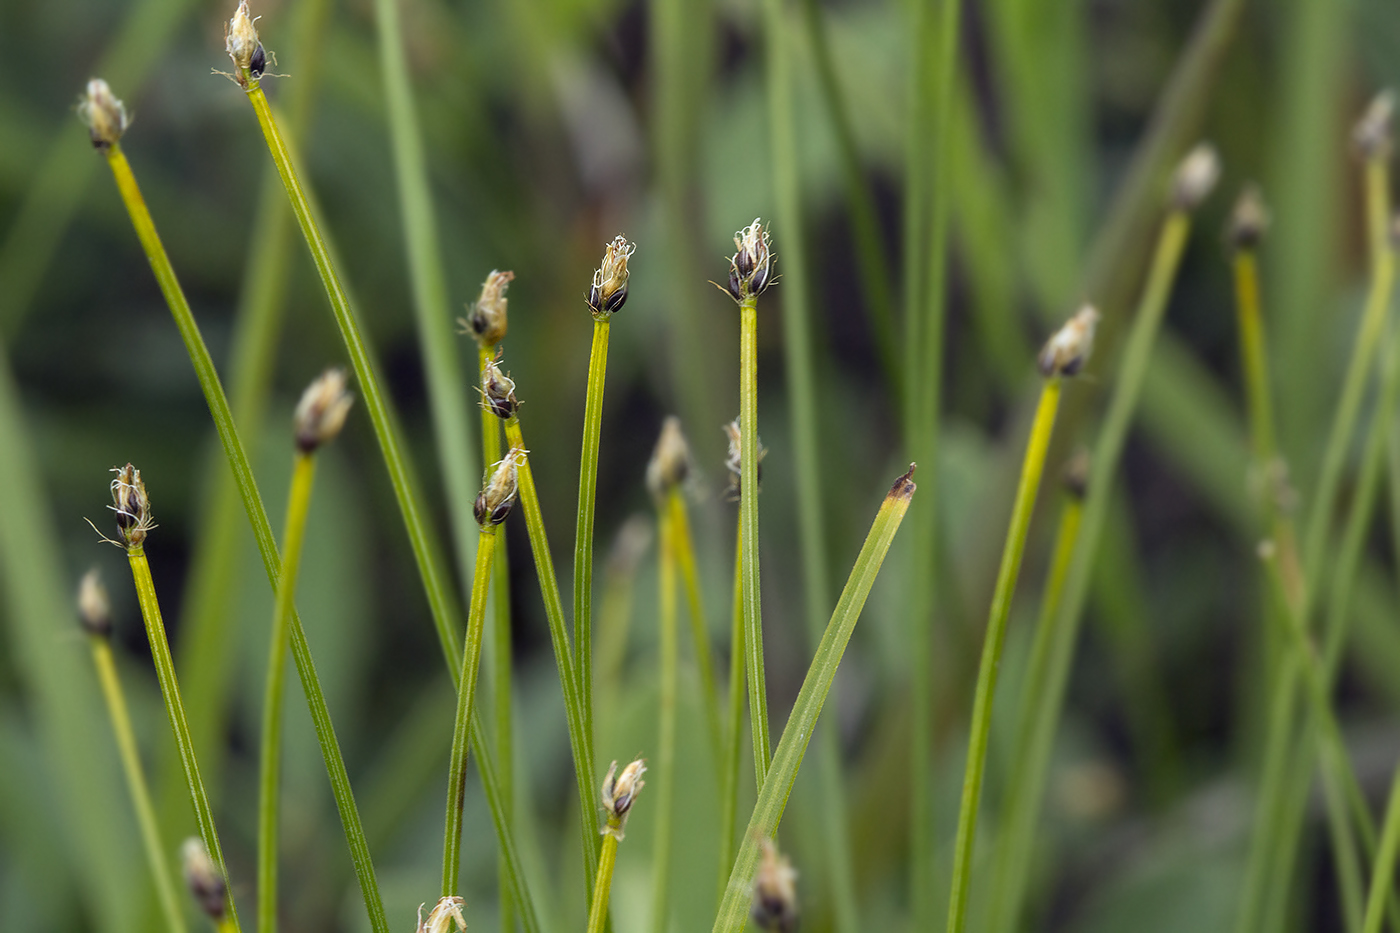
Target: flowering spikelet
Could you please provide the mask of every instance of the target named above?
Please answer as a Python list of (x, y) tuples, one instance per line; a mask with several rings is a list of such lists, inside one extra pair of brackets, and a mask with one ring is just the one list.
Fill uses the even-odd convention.
[(152, 519), (150, 503), (140, 472), (129, 463), (123, 467), (111, 469), (117, 476), (110, 485), (113, 502), (108, 508), (116, 514), (118, 528), (126, 547), (138, 547), (142, 545), (149, 531), (157, 527)]
[(1250, 183), (1242, 190), (1233, 207), (1226, 231), (1227, 242), (1234, 250), (1251, 250), (1256, 248), (1268, 228), (1270, 221), (1269, 213), (1258, 187)]
[(304, 392), (295, 410), (294, 419), (296, 445), (301, 452), (309, 454), (338, 435), (353, 403), (353, 395), (346, 390), (347, 377), (344, 369), (332, 368), (322, 373)]
[(644, 759), (637, 759), (626, 765), (621, 774), (617, 774), (618, 762), (613, 760), (603, 782), (601, 793), (602, 803), (607, 815), (607, 821), (601, 832), (605, 835), (611, 835), (620, 841), (623, 837), (623, 832), (628, 815), (637, 795), (646, 783), (640, 778), (646, 771)]
[(512, 448), (503, 459), (494, 464), (474, 504), (474, 515), (479, 525), (484, 528), (501, 524), (512, 510), (518, 490), (518, 464), (527, 453), (521, 448)]
[(243, 88), (251, 90), (264, 73), (268, 62), (268, 55), (261, 44), (255, 24), (257, 18), (250, 15), (247, 0), (240, 0), (237, 10), (226, 26), (225, 37), (226, 51), (234, 66), (234, 72), (230, 77)]
[(737, 251), (730, 259), (730, 271), (728, 279), (728, 291), (737, 303), (760, 294), (772, 283), (771, 267), (774, 258), (771, 253), (769, 233), (758, 217), (751, 224), (735, 234), (734, 241)]
[(654, 496), (659, 497), (683, 482), (688, 475), (690, 463), (690, 453), (687, 441), (680, 427), (680, 420), (675, 416), (669, 416), (664, 420), (661, 432), (648, 465), (646, 476), (647, 487)]
[(1353, 130), (1353, 140), (1357, 149), (1364, 158), (1382, 161), (1389, 159), (1393, 143), (1392, 137), (1395, 107), (1395, 95), (1387, 89), (1376, 95), (1369, 104), (1365, 112)]
[(605, 320), (613, 313), (621, 309), (627, 298), (630, 273), (628, 263), (636, 248), (635, 244), (629, 243), (621, 234), (607, 245), (603, 261), (599, 269), (595, 271), (587, 301), (593, 315), (596, 319)]
[(437, 903), (425, 919), (422, 914), (424, 903), (419, 906), (417, 933), (451, 933), (454, 923), (458, 933), (466, 932), (467, 926), (462, 912), (466, 905), (465, 899), (459, 896), (443, 896)]
[(479, 391), (482, 397), (482, 407), (504, 420), (514, 416), (519, 404), (514, 393), (515, 384), (511, 378), (500, 370), (501, 353), (498, 349), (495, 359), (488, 359), (482, 369)]
[(225, 912), (226, 886), (223, 876), (209, 854), (202, 840), (197, 837), (186, 838), (181, 848), (181, 858), (184, 877), (188, 888), (203, 911), (216, 922), (222, 920)]
[(761, 842), (762, 860), (754, 877), (751, 916), (757, 926), (766, 931), (789, 933), (796, 929), (798, 914), (795, 884), (797, 873), (786, 856), (780, 855), (773, 841), (765, 837)]
[(457, 320), (464, 333), (470, 333), (481, 345), (489, 348), (497, 345), (507, 334), (508, 322), (506, 290), (515, 276), (513, 272), (493, 270), (483, 284), (478, 300), (468, 308), (468, 316)]
[[(728, 439), (728, 449), (725, 462), (730, 477), (729, 492), (731, 501), (739, 501), (742, 482), (742, 438), (740, 420), (737, 418), (722, 427)], [(761, 444), (761, 438), (757, 438), (758, 442), (757, 460), (758, 468), (758, 482), (761, 488), (762, 476), (762, 462), (768, 450)]]
[(1094, 333), (1100, 315), (1092, 305), (1085, 305), (1046, 342), (1038, 357), (1038, 369), (1046, 379), (1075, 375), (1080, 371), (1092, 351)]
[(93, 78), (88, 83), (78, 107), (79, 117), (89, 129), (93, 147), (104, 151), (118, 142), (131, 123), (123, 102), (115, 97), (107, 83), (99, 78)]
[(80, 583), (78, 598), (79, 617), (83, 627), (89, 634), (104, 637), (109, 636), (112, 630), (111, 606), (108, 591), (101, 581), (99, 570), (93, 568), (86, 573)]
[(1176, 209), (1189, 212), (1195, 210), (1210, 193), (1218, 179), (1221, 171), (1219, 157), (1216, 150), (1211, 144), (1203, 142), (1195, 146), (1180, 163), (1173, 177), (1172, 186), (1172, 203)]

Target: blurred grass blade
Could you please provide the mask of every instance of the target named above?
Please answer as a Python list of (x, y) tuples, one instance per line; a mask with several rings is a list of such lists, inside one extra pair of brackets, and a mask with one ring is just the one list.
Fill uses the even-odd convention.
[(771, 837), (776, 831), (809, 742), (845, 650), (868, 595), (914, 493), (913, 464), (909, 472), (898, 478), (884, 499), (841, 594), (782, 733), (731, 870), (712, 933), (740, 933), (749, 915), (752, 880), (762, 840)]

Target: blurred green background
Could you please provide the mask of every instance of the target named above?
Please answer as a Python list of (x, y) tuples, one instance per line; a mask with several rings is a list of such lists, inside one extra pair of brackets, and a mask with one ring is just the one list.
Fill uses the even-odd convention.
[[(941, 456), (919, 468), (920, 497), (938, 497), (939, 564), (915, 569), (897, 540), (825, 711), (839, 731), (862, 930), (908, 928), (908, 659), (904, 597), (913, 576), (936, 572), (936, 839), (951, 844), (977, 655), (1034, 389), (1033, 349), (1081, 299), (1099, 302), (1107, 318), (1101, 354), (1068, 393), (1056, 458), (1089, 441), (1138, 284), (1168, 165), (1199, 137), (1220, 147), (1224, 179), (1201, 213), (1147, 383), (1099, 561), (1048, 792), (1028, 921), (1035, 930), (1221, 930), (1233, 920), (1263, 729), (1259, 600), (1229, 265), (1218, 233), (1243, 182), (1259, 181), (1275, 221), (1261, 255), (1283, 446), (1296, 486), (1309, 491), (1366, 282), (1359, 174), (1347, 134), (1370, 95), (1400, 79), (1400, 8), (1388, 3), (983, 0), (965, 7), (948, 174), (951, 238)], [(101, 566), (117, 605), (119, 659), (171, 848), (193, 829), (125, 567), (82, 520), (106, 529), (108, 468), (130, 461), (142, 469), (160, 526), (147, 547), (178, 661), (221, 458), (199, 387), (110, 179), (73, 112), (86, 79), (104, 76), (136, 117), (123, 143), (226, 385), (261, 246), (283, 264), (274, 362), (252, 384), (270, 393), (254, 459), (274, 527), (279, 527), (291, 456), (289, 409), (307, 380), (345, 355), (302, 241), (278, 216), (267, 151), (239, 89), (217, 75), (230, 4), (173, 0), (8, 0), (0, 6), (0, 335), (7, 361), (0, 399), (24, 420), (0, 457), (7, 471), (0, 638), (0, 928), (150, 930), (154, 902), (113, 744), (69, 598), (87, 566)], [(400, 7), (454, 315), (493, 268), (515, 270), (506, 353), (565, 587), (591, 326), (582, 299), (605, 242), (620, 231), (638, 244), (627, 307), (614, 318), (599, 475), (597, 557), (601, 579), (633, 597), (619, 680), (599, 686), (598, 762), (648, 753), (655, 743), (655, 558), (643, 472), (663, 415), (680, 413), (698, 459), (692, 507), (717, 663), (726, 656), (734, 506), (725, 500), (721, 424), (737, 414), (737, 309), (706, 281), (723, 279), (733, 230), (775, 211), (761, 9), (739, 0), (402, 0)], [(818, 396), (821, 482), (832, 580), (843, 579), (882, 494), (910, 457), (876, 322), (881, 302), (900, 318), (909, 105), (917, 2), (786, 3), (793, 57), (803, 229), (773, 228), (780, 273), (786, 242), (805, 243)], [(298, 601), (355, 784), (392, 920), (403, 929), (435, 888), (452, 700), (422, 592), (371, 429), (361, 410), (323, 459)], [(367, 0), (266, 0), (253, 9), (281, 77), (263, 82), (275, 106), (306, 117), (292, 133), (404, 425), (441, 538), (450, 541), (405, 258), (372, 6)], [(526, 861), (549, 928), (581, 927), (583, 904), (562, 704), (523, 525), (509, 521), (517, 687), (517, 773)], [(226, 573), (218, 606), (234, 620), (216, 671), (180, 669), (188, 691), (205, 694), (201, 755), (246, 921), (252, 917), (257, 731), (271, 600), (243, 519), (204, 563)], [(760, 429), (765, 443), (763, 580), (770, 704), (779, 730), (811, 656), (804, 625), (780, 284), (765, 297), (760, 326)], [(290, 690), (283, 867), (288, 930), (368, 929), (300, 690)], [(1380, 807), (1400, 743), (1400, 652), (1393, 542), (1378, 528), (1360, 579), (1353, 642), (1337, 699), (1363, 786)], [(706, 930), (713, 915), (717, 803), (688, 660), (682, 694), (673, 927)], [(993, 826), (1020, 664), (1043, 581), (1059, 493), (1046, 484), (1012, 621), (983, 817)], [(783, 825), (810, 932), (832, 927), (812, 756)], [(1288, 913), (1299, 929), (1339, 929), (1326, 837), (1314, 806)], [(478, 784), (469, 778), (463, 876), (474, 929), (494, 928), (495, 840)], [(620, 933), (646, 926), (652, 819), (642, 798), (618, 860), (614, 918)], [(849, 191), (850, 171), (870, 195), (888, 274), (883, 298), (861, 274)], [(1183, 52), (1208, 16), (1218, 16), (1218, 58), (1194, 65)], [(1106, 229), (1136, 164), (1145, 172), (1133, 222)], [(850, 125), (845, 151), (821, 77), (825, 60)], [(456, 348), (469, 372), (475, 355), (468, 339), (435, 333)], [(1163, 91), (1190, 66), (1182, 98), (1166, 108)], [(627, 624), (605, 609), (598, 626)]]

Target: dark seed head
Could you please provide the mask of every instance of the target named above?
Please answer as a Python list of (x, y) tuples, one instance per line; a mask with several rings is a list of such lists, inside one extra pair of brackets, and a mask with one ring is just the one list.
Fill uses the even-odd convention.
[(254, 79), (259, 78), (264, 74), (266, 66), (266, 54), (263, 46), (259, 43), (253, 53), (249, 65), (249, 73)]

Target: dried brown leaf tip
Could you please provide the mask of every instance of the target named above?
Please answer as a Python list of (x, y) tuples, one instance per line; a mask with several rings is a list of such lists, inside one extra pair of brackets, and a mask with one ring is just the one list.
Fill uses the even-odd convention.
[(417, 933), (451, 933), (454, 924), (458, 933), (465, 933), (467, 927), (463, 912), (467, 902), (460, 896), (443, 896), (424, 919), (422, 912), (425, 904), (419, 904)]
[(1189, 212), (1194, 211), (1212, 191), (1220, 175), (1220, 163), (1218, 153), (1210, 143), (1203, 142), (1196, 145), (1180, 163), (1173, 177), (1172, 188), (1172, 205), (1179, 210)]
[(528, 454), (522, 447), (511, 448), (504, 458), (492, 466), (474, 505), (474, 515), (479, 525), (484, 529), (491, 528), (504, 522), (514, 505), (518, 490), (518, 472), (520, 461)]
[(646, 480), (649, 491), (656, 497), (661, 497), (685, 481), (689, 473), (690, 463), (690, 449), (680, 426), (680, 419), (675, 416), (668, 416), (663, 422), (662, 429), (647, 468)]
[(261, 44), (255, 24), (258, 17), (252, 17), (249, 10), (247, 0), (240, 0), (237, 10), (226, 26), (225, 35), (225, 47), (234, 67), (234, 73), (228, 76), (247, 91), (255, 88), (259, 80), (265, 73), (270, 57)]
[(587, 302), (595, 319), (607, 320), (611, 314), (621, 309), (627, 298), (630, 273), (628, 263), (636, 248), (635, 244), (630, 244), (623, 235), (618, 235), (607, 245), (601, 266), (594, 274)]
[(620, 841), (624, 838), (623, 831), (628, 815), (637, 795), (646, 783), (641, 779), (646, 770), (644, 759), (637, 759), (628, 764), (619, 775), (617, 760), (612, 762), (602, 785), (601, 800), (607, 815), (606, 824), (600, 832), (604, 835), (611, 835)]
[(121, 540), (112, 543), (129, 548), (138, 547), (142, 545), (149, 531), (157, 527), (152, 519), (150, 503), (140, 472), (129, 463), (123, 467), (111, 469), (117, 476), (109, 485), (114, 504), (107, 508), (115, 513)]
[(761, 860), (753, 881), (753, 900), (750, 914), (753, 921), (760, 929), (780, 933), (791, 933), (797, 928), (798, 910), (795, 884), (798, 874), (786, 856), (780, 855), (773, 840), (765, 837), (761, 843)]
[(1073, 376), (1080, 372), (1091, 353), (1096, 326), (1100, 318), (1098, 311), (1091, 305), (1085, 305), (1058, 330), (1044, 345), (1037, 359), (1038, 369), (1046, 379)]
[[(739, 501), (742, 482), (742, 437), (740, 421), (736, 419), (723, 426), (728, 442), (728, 449), (725, 461), (725, 465), (729, 473), (729, 497), (731, 501)], [(761, 489), (762, 475), (762, 462), (767, 452), (759, 437), (757, 456), (759, 489)]]
[(332, 368), (322, 373), (304, 392), (295, 410), (294, 421), (296, 445), (302, 453), (309, 454), (336, 437), (342, 428), (353, 402), (353, 395), (347, 391), (347, 378), (344, 369)]
[(78, 116), (89, 129), (92, 144), (95, 148), (105, 151), (118, 142), (130, 124), (130, 119), (122, 101), (115, 97), (107, 83), (99, 78), (93, 78), (88, 83), (78, 107)]
[(99, 571), (94, 567), (86, 573), (80, 583), (78, 595), (79, 618), (84, 629), (90, 634), (101, 637), (108, 637), (112, 630), (111, 602), (108, 592), (101, 580)]
[(775, 258), (771, 251), (769, 232), (758, 217), (751, 224), (736, 233), (734, 239), (737, 252), (731, 257), (727, 289), (737, 303), (759, 295), (773, 282), (772, 265)]
[(516, 413), (519, 404), (515, 395), (515, 382), (500, 369), (501, 354), (499, 349), (494, 359), (488, 359), (482, 369), (479, 391), (482, 397), (481, 407), (503, 419), (508, 419)]
[(1353, 130), (1353, 141), (1359, 153), (1368, 160), (1387, 160), (1391, 155), (1393, 143), (1393, 129), (1395, 106), (1395, 95), (1389, 90), (1385, 90), (1375, 96)]
[(217, 922), (222, 920), (225, 912), (226, 886), (223, 876), (209, 854), (203, 841), (197, 837), (186, 838), (181, 849), (181, 857), (183, 872), (187, 887), (204, 913)]
[(483, 284), (478, 300), (468, 308), (468, 316), (457, 319), (463, 333), (470, 333), (483, 346), (490, 348), (496, 346), (507, 335), (508, 321), (506, 290), (515, 277), (514, 272), (493, 270)]
[(1227, 240), (1232, 249), (1239, 251), (1256, 249), (1267, 229), (1271, 219), (1267, 207), (1257, 186), (1249, 183), (1242, 190), (1233, 207), (1227, 229)]

